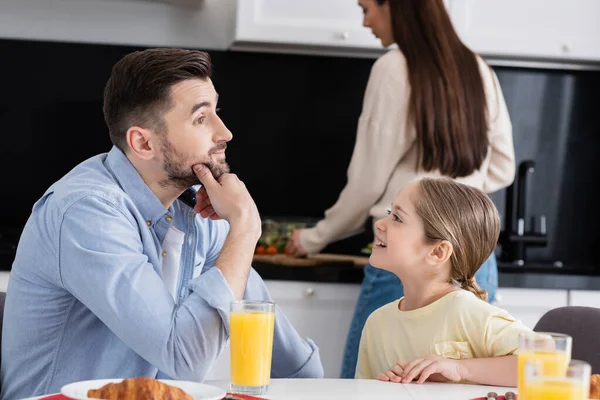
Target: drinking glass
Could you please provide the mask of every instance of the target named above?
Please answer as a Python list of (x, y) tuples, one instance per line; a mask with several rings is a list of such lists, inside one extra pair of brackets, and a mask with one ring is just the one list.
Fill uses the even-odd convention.
[(524, 388), (519, 390), (519, 396), (521, 400), (524, 396), (528, 400), (584, 400), (588, 399), (590, 386), (591, 367), (588, 363), (577, 360), (571, 360), (567, 367), (564, 375), (548, 374), (543, 361), (537, 360), (529, 360), (524, 365)]
[[(528, 361), (537, 361), (541, 363), (539, 368), (543, 368), (543, 372), (545, 376), (554, 376), (561, 377), (565, 375), (571, 357), (572, 339), (569, 335), (547, 332), (521, 332), (519, 339), (518, 366), (518, 389), (521, 394), (524, 387), (525, 365)], [(526, 395), (520, 394), (520, 400), (526, 400)]]
[(251, 301), (243, 300), (231, 302), (230, 320), (231, 384), (231, 392), (252, 395), (264, 395), (268, 391), (270, 380), (275, 312), (275, 302)]

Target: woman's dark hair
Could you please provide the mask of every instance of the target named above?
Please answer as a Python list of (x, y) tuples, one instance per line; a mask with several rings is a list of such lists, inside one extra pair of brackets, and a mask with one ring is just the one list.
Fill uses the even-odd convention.
[(409, 113), (415, 124), (419, 155), (417, 167), (421, 166), (426, 171), (439, 170), (442, 174), (453, 178), (467, 176), (479, 169), (488, 152), (488, 112), (484, 85), (477, 56), (462, 43), (455, 30), (442, 0), (376, 0), (378, 4), (389, 3), (394, 40), (406, 58), (411, 89), (409, 104)]

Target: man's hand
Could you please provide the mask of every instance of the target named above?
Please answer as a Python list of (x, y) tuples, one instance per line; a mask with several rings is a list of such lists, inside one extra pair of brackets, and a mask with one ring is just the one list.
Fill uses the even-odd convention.
[(292, 234), (292, 236), (287, 243), (286, 248), (287, 254), (294, 256), (299, 257), (305, 256), (307, 253), (302, 246), (300, 242), (300, 237), (301, 229), (295, 229)]
[(233, 229), (240, 227), (247, 232), (254, 232), (257, 241), (260, 236), (261, 226), (260, 217), (255, 203), (249, 193), (244, 183), (234, 174), (227, 173), (222, 175), (219, 180), (215, 180), (209, 168), (201, 164), (198, 164), (193, 167), (196, 174), (203, 186), (196, 195), (197, 203), (194, 209), (197, 212), (204, 218), (217, 219), (223, 219), (227, 220)]
[(261, 234), (261, 221), (257, 208), (246, 187), (234, 174), (223, 174), (217, 182), (208, 167), (199, 164), (194, 166), (194, 170), (203, 186), (196, 196), (198, 202), (194, 208), (203, 218), (224, 219), (229, 222), (230, 228), (226, 239), (221, 249), (215, 265), (220, 270), (227, 281), (233, 293), (238, 300), (243, 298), (256, 244)]
[(195, 212), (200, 214), (204, 218), (209, 218), (213, 220), (217, 220), (222, 219), (214, 210), (212, 206), (211, 202), (205, 187), (203, 186), (196, 192), (196, 204), (194, 208)]

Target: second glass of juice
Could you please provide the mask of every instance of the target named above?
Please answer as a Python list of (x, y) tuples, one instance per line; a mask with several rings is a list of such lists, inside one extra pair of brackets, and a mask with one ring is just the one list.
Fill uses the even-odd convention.
[(520, 395), (519, 400), (526, 400), (527, 395), (523, 392), (525, 371), (525, 364), (529, 361), (535, 361), (540, 363), (544, 376), (564, 377), (571, 358), (572, 340), (571, 336), (563, 334), (546, 332), (522, 332), (519, 337), (518, 368), (518, 387)]
[(529, 400), (584, 400), (588, 399), (590, 388), (591, 367), (588, 363), (577, 360), (571, 360), (564, 375), (560, 376), (546, 374), (543, 362), (538, 360), (530, 360), (525, 363), (524, 367), (525, 371), (524, 384), (524, 388), (519, 390), (519, 399), (526, 398)]

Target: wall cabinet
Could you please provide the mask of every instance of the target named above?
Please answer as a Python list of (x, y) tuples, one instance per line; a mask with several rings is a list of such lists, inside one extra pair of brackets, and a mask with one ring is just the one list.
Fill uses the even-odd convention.
[[(329, 0), (325, 1), (317, 0), (245, 0), (238, 2), (236, 21), (236, 31), (234, 44), (238, 45), (242, 43), (296, 45), (310, 47), (321, 47), (329, 49), (332, 53), (336, 53), (336, 49), (356, 49), (360, 51), (370, 50), (375, 54), (384, 52), (380, 40), (373, 35), (369, 29), (362, 26), (363, 15), (361, 9), (358, 5), (356, 0)], [(451, 10), (455, 0), (444, 0), (444, 4)]]
[[(362, 12), (356, 0), (145, 0), (2, 0), (0, 4), (0, 38), (131, 45), (147, 47), (167, 46), (225, 50), (238, 49), (316, 54), (377, 57), (384, 52), (380, 42), (367, 28), (362, 27)], [(540, 61), (562, 62), (566, 67), (571, 63), (600, 63), (600, 22), (600, 0), (444, 0), (456, 30), (468, 46), (493, 62)]]
[[(470, 48), (488, 58), (513, 61), (518, 60), (572, 62), (587, 62), (600, 61), (600, 25), (597, 20), (600, 13), (600, 1), (596, 0), (444, 0), (455, 28), (463, 40)], [(262, 44), (264, 49), (275, 48), (279, 45), (294, 45), (297, 50), (303, 47), (326, 48), (333, 54), (344, 48), (377, 54), (382, 52), (380, 41), (373, 36), (370, 30), (362, 27), (362, 13), (355, 0), (245, 0), (238, 1), (234, 45), (246, 43)]]
[(600, 0), (501, 0), (453, 0), (452, 16), (457, 30), (465, 43), (473, 50), (483, 55), (505, 58), (523, 58), (571, 61), (600, 61), (600, 22)]
[(369, 29), (362, 27), (362, 11), (355, 0), (253, 0), (238, 1), (235, 41), (245, 42), (269, 43), (299, 45), (381, 49), (380, 41), (372, 35)]

